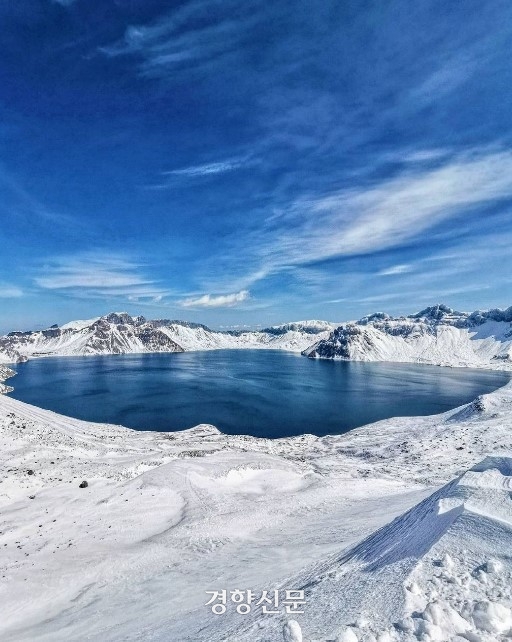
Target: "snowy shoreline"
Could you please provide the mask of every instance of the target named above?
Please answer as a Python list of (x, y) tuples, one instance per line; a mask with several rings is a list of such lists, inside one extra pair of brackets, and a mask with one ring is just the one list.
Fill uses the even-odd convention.
[(145, 353), (168, 353), (224, 349), (277, 349), (301, 354), (309, 358), (354, 361), (376, 361), (438, 365), (446, 367), (469, 367), (512, 371), (512, 306), (504, 310), (498, 309), (468, 313), (456, 311), (444, 305), (434, 305), (414, 314), (394, 318), (382, 313), (375, 313), (357, 321), (338, 324), (316, 320), (294, 322), (255, 331), (223, 332), (212, 330), (201, 324), (162, 319), (150, 320), (140, 316), (132, 317), (126, 313), (113, 313), (86, 321), (77, 321), (39, 331), (13, 332), (0, 338), (0, 362), (10, 363), (51, 356), (78, 356)]
[(10, 378), (14, 377), (17, 373), (13, 370), (5, 366), (0, 365), (0, 394), (6, 394), (13, 391), (14, 387), (5, 385), (5, 381)]
[[(460, 408), (436, 416), (388, 419), (339, 436), (315, 437), (311, 435), (274, 440), (224, 435), (210, 425), (175, 433), (140, 432), (121, 427), (78, 421), (0, 395), (1, 454), (0, 514), (6, 526), (0, 537), (2, 584), (0, 596), (6, 615), (0, 625), (0, 636), (6, 640), (179, 640), (185, 642), (233, 640), (280, 641), (286, 617), (260, 614), (214, 616), (205, 605), (207, 590), (298, 588), (308, 585), (306, 613), (296, 616), (307, 641), (346, 640), (420, 640), (427, 629), (442, 636), (429, 639), (456, 640), (455, 628), (467, 626), (476, 641), (502, 640), (497, 630), (482, 633), (473, 621), (488, 621), (488, 598), (501, 590), (504, 610), (512, 606), (506, 581), (512, 570), (505, 543), (490, 550), (478, 531), (467, 531), (464, 520), (476, 518), (458, 509), (439, 531), (434, 500), (424, 508), (417, 504), (445, 485), (493, 453), (499, 459), (483, 473), (488, 495), (483, 508), (508, 523), (508, 508), (500, 508), (499, 493), (512, 486), (504, 462), (512, 455), (512, 388), (509, 384)], [(373, 576), (358, 550), (373, 559), (372, 533), (385, 526), (378, 539), (398, 536), (399, 545), (411, 540), (406, 565), (393, 561)], [(451, 498), (454, 492), (467, 493), (459, 482), (438, 499), (444, 507), (470, 505)], [(425, 550), (408, 531), (418, 521), (432, 540)], [(498, 561), (504, 572), (473, 577), (474, 569)], [(452, 562), (439, 567), (436, 555), (442, 548)], [(457, 602), (459, 593), (474, 606), (465, 608)], [(386, 536), (386, 524), (396, 516), (398, 522)], [(381, 594), (389, 595), (385, 609), (380, 601)], [(398, 518), (406, 510), (413, 510), (409, 517)], [(89, 487), (78, 488), (84, 479)]]

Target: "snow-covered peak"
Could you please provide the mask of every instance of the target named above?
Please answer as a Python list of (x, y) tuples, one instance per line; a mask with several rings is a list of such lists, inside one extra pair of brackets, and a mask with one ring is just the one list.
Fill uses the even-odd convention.
[(133, 317), (125, 312), (113, 312), (94, 319), (70, 322), (60, 327), (56, 325), (43, 331), (11, 333), (5, 337), (0, 337), (0, 361), (13, 362), (36, 356), (81, 355), (158, 352), (173, 352), (187, 350), (231, 349), (236, 348), (280, 349), (300, 352), (309, 346), (315, 339), (326, 337), (334, 326), (324, 321), (304, 321), (259, 331), (217, 332), (202, 324), (178, 320), (163, 319), (149, 320), (142, 316)]
[(456, 311), (442, 304), (429, 307), (416, 314), (394, 318), (382, 312), (369, 315), (356, 322), (343, 324), (333, 330), (328, 337), (319, 341), (305, 350), (304, 355), (314, 358), (372, 361), (416, 362), (443, 365), (512, 369), (512, 307), (505, 310), (478, 311), (470, 314)]
[(60, 330), (82, 330), (92, 325), (98, 321), (100, 317), (96, 317), (91, 319), (85, 320), (78, 320), (69, 322), (60, 326)]
[(450, 321), (458, 319), (462, 317), (466, 318), (468, 316), (466, 313), (458, 312), (443, 304), (437, 304), (426, 308), (415, 314), (412, 315), (408, 318), (417, 319), (421, 319), (439, 321)]
[(323, 332), (330, 331), (334, 328), (334, 324), (320, 320), (304, 320), (306, 321), (289, 322), (289, 323), (271, 326), (261, 331), (273, 334), (284, 334), (287, 332), (303, 332), (307, 334), (318, 334)]
[(142, 316), (133, 317), (125, 312), (114, 312), (95, 319), (77, 321), (35, 332), (16, 332), (0, 338), (0, 361), (13, 362), (35, 356), (100, 354), (163, 351), (246, 348), (281, 349), (304, 353), (310, 357), (374, 361), (403, 361), (479, 367), (512, 368), (512, 307), (505, 310), (476, 311), (470, 314), (455, 311), (442, 303), (408, 316), (393, 317), (383, 312), (374, 313), (354, 322), (338, 325), (319, 320), (305, 320), (278, 325), (255, 331), (222, 332), (213, 330), (202, 324), (170, 319), (149, 320)]
[[(104, 320), (109, 323), (116, 324), (120, 324), (135, 325), (135, 321), (133, 317), (131, 317), (128, 313), (124, 312), (118, 313), (114, 312), (101, 317), (101, 320)], [(145, 321), (144, 317), (139, 317), (137, 318), (144, 320), (141, 322)]]

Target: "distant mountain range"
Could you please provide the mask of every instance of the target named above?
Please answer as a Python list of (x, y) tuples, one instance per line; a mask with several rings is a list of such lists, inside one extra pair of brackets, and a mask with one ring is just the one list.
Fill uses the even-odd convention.
[(442, 365), (487, 367), (508, 369), (512, 367), (512, 306), (505, 310), (478, 311), (471, 313), (458, 312), (444, 305), (436, 305), (425, 309), (416, 314), (394, 318), (380, 312), (363, 318), (356, 322), (346, 323), (333, 330), (328, 337), (319, 339), (316, 343), (304, 350), (303, 354), (311, 358), (369, 361), (419, 362)]
[(95, 319), (75, 321), (59, 326), (55, 325), (45, 330), (22, 332), (12, 332), (0, 338), (0, 363), (13, 363), (42, 356), (90, 355), (225, 349), (278, 349), (299, 352), (310, 358), (368, 361), (414, 362), (456, 366), (468, 366), (512, 369), (512, 307), (505, 310), (476, 311), (472, 313), (458, 312), (444, 305), (435, 305), (409, 316), (393, 317), (383, 313), (376, 313), (356, 321), (339, 325), (323, 321), (303, 321), (274, 326), (258, 331), (215, 331), (202, 324), (166, 319), (149, 320), (141, 316), (132, 317), (126, 313), (112, 313)]
[(0, 362), (11, 363), (23, 361), (30, 358), (48, 356), (90, 355), (159, 352), (176, 352), (230, 348), (264, 348), (281, 349), (299, 352), (311, 345), (315, 338), (326, 338), (335, 326), (323, 321), (307, 321), (271, 327), (260, 331), (241, 331), (221, 332), (212, 330), (201, 324), (165, 319), (149, 320), (141, 316), (132, 317), (126, 313), (112, 313), (95, 319), (75, 321), (61, 326), (54, 325), (45, 330), (12, 332), (0, 338)]

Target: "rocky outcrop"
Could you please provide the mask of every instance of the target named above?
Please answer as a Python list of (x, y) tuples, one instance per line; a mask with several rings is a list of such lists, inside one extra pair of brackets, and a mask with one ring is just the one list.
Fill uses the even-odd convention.
[(312, 358), (369, 361), (417, 362), (457, 366), (468, 366), (510, 369), (512, 365), (512, 307), (505, 310), (476, 311), (470, 314), (456, 311), (444, 305), (435, 305), (427, 308), (416, 314), (394, 318), (384, 313), (378, 313), (367, 316), (354, 323), (343, 324), (334, 330), (329, 335), (303, 351), (304, 355)]
[(17, 374), (9, 368), (0, 365), (0, 394), (5, 394), (12, 391), (14, 389), (10, 386), (6, 386), (4, 382), (9, 378)]

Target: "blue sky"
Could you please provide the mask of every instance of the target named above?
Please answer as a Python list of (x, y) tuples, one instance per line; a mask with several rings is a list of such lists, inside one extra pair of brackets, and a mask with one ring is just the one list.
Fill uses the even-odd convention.
[(512, 305), (509, 261), (512, 247), (512, 4), (507, 0), (448, 2), (301, 0), (193, 0), (178, 2), (147, 0), (22, 0), (0, 4), (0, 242), (0, 329), (31, 328), (122, 310), (155, 318), (183, 318), (219, 327), (265, 325), (304, 318), (347, 320), (378, 310), (394, 313), (413, 312), (437, 301), (466, 310)]

